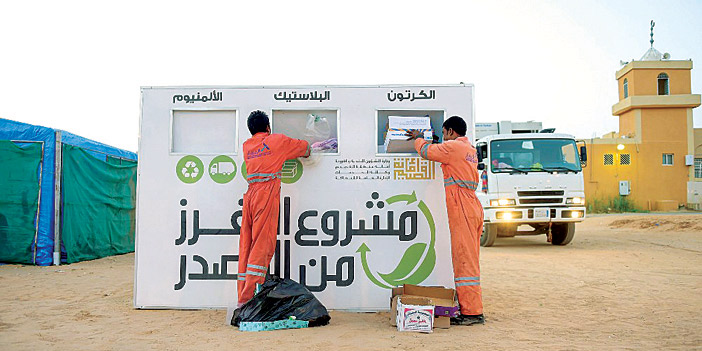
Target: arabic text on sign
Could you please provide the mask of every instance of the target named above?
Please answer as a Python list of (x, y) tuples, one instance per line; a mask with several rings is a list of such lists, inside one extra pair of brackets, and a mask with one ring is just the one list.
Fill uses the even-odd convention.
[(295, 101), (317, 101), (322, 102), (330, 99), (330, 91), (326, 91), (322, 92), (313, 91), (308, 93), (299, 93), (295, 91), (290, 92), (279, 92), (273, 95), (274, 99), (276, 100), (288, 102)]
[(386, 94), (389, 101), (393, 102), (396, 101), (402, 101), (406, 100), (410, 101), (421, 100), (435, 99), (435, 90), (429, 90), (428, 93), (424, 90), (420, 90), (420, 92), (416, 93), (409, 90), (405, 90), (405, 92), (395, 92), (392, 90)]
[(199, 101), (199, 102), (218, 101), (222, 101), (222, 92), (217, 92), (214, 90), (208, 94), (210, 95), (203, 95), (199, 92), (196, 94), (190, 95), (184, 94), (186, 95), (174, 95), (172, 99), (174, 104), (177, 101), (184, 101), (187, 103), (193, 103)]

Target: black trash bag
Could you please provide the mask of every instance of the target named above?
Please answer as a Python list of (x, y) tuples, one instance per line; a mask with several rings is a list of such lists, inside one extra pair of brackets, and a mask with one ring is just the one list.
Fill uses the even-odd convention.
[(306, 287), (290, 279), (282, 279), (276, 276), (268, 276), (266, 282), (261, 286), (261, 290), (249, 301), (235, 310), (230, 324), (238, 327), (241, 322), (267, 322), (287, 319), (292, 315), (298, 320), (309, 321), (309, 327), (322, 326), (328, 324), (331, 318), (327, 310)]

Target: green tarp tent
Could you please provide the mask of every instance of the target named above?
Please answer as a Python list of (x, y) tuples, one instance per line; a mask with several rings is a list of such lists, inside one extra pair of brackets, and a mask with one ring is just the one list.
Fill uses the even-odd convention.
[[(47, 265), (61, 261), (70, 263), (134, 251), (137, 154), (119, 149), (66, 132), (0, 118), (0, 199), (0, 262)], [(60, 189), (59, 198), (56, 202), (56, 188)], [(55, 245), (57, 236), (60, 244)], [(60, 177), (55, 174), (58, 169)]]

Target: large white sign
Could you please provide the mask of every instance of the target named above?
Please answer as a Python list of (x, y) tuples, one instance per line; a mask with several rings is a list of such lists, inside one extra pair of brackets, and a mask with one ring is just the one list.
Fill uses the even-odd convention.
[(462, 85), (445, 86), (366, 86), (242, 87), (142, 87), (142, 107), (138, 175), (135, 288), (134, 304), (138, 308), (219, 308), (233, 305), (236, 301), (239, 228), (241, 221), (242, 196), (247, 188), (241, 144), (250, 136), (245, 120), (251, 111), (261, 109), (270, 115), (273, 132), (304, 139), (305, 125), (311, 114), (328, 120), (330, 138), (336, 138), (339, 146), (310, 160), (290, 160), (284, 165), (277, 248), (269, 272), (304, 283), (328, 308), (367, 311), (388, 309), (391, 287), (407, 283), (453, 287), (449, 234), (441, 169), (438, 164), (418, 158), (416, 154), (387, 154), (383, 148), (388, 116), (429, 116), (435, 133), (441, 136), (441, 122), (452, 115), (460, 115), (472, 127), (473, 86)]

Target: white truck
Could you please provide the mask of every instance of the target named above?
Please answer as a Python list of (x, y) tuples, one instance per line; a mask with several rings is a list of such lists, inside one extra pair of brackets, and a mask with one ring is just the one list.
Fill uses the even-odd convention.
[(499, 134), (487, 136), (477, 141), (476, 146), (479, 161), (478, 168), (481, 175), (481, 185), (476, 193), (484, 209), (484, 229), (481, 238), (481, 246), (492, 246), (496, 237), (512, 237), (516, 235), (530, 235), (547, 234), (547, 240), (554, 245), (567, 245), (573, 238), (575, 231), (575, 223), (583, 221), (586, 214), (582, 166), (586, 165), (587, 157), (585, 146), (578, 147), (573, 136), (565, 134), (545, 133), (528, 133), (524, 134)]

